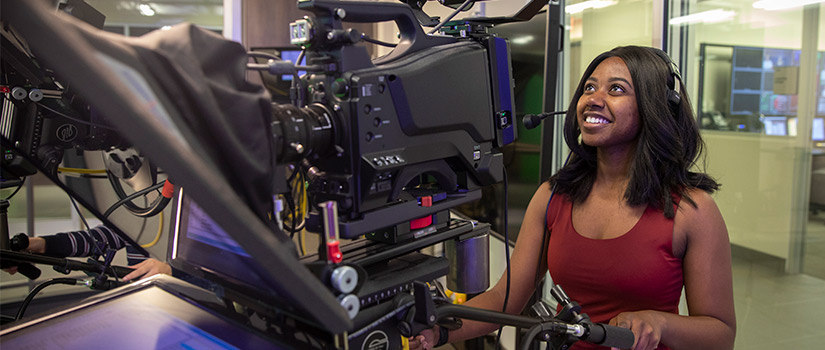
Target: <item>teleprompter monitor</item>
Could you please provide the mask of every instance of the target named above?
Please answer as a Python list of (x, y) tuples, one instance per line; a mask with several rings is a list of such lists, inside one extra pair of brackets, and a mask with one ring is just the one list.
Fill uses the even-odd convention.
[(219, 303), (219, 299), (207, 291), (164, 275), (156, 275), (147, 280), (90, 298), (60, 312), (37, 318), (4, 329), (0, 334), (4, 349), (94, 349), (105, 348), (114, 349), (200, 349), (209, 350), (291, 348), (281, 342), (201, 306), (200, 304)]
[[(326, 287), (309, 272), (295, 257), (294, 246), (287, 236), (262, 220), (265, 213), (260, 205), (270, 193), (256, 193), (252, 185), (257, 184), (243, 173), (232, 172), (236, 159), (231, 158), (219, 142), (237, 135), (220, 135), (213, 139), (203, 138), (206, 131), (217, 132), (223, 127), (242, 127), (247, 120), (239, 119), (231, 126), (221, 122), (193, 119), (224, 106), (225, 100), (218, 101), (210, 94), (199, 90), (202, 86), (183, 86), (171, 88), (177, 81), (169, 81), (177, 74), (191, 72), (192, 66), (167, 60), (136, 40), (100, 31), (71, 18), (56, 13), (40, 1), (4, 0), (2, 15), (3, 25), (10, 25), (28, 44), (34, 54), (91, 105), (108, 118), (108, 122), (169, 175), (177, 185), (183, 186), (193, 198), (249, 255), (254, 263), (245, 267), (260, 277), (260, 288), (269, 292), (302, 312), (308, 320), (333, 333), (341, 333), (351, 328), (352, 323), (344, 309)], [(195, 32), (191, 26), (171, 29), (185, 34)], [(238, 116), (248, 116), (253, 109), (236, 111)], [(265, 130), (251, 129), (247, 131), (250, 137)], [(149, 69), (165, 68), (161, 73)]]
[(197, 278), (208, 280), (220, 288), (223, 292), (245, 295), (248, 299), (269, 301), (270, 307), (285, 311), (292, 311), (293, 317), (303, 318), (296, 309), (278, 299), (277, 292), (260, 287), (266, 284), (264, 278), (249, 267), (258, 264), (232, 236), (207, 214), (205, 210), (188, 196), (185, 188), (177, 192), (174, 213), (169, 232), (169, 263), (175, 268)]

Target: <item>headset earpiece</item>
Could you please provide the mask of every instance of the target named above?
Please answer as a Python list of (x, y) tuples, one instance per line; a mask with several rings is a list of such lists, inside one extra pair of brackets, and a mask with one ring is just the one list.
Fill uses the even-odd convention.
[(670, 108), (676, 113), (681, 102), (681, 97), (677, 89), (677, 82), (681, 82), (682, 79), (678, 67), (664, 51), (657, 49), (653, 49), (665, 62), (668, 65), (670, 74), (667, 83), (668, 90), (667, 95), (667, 100)]

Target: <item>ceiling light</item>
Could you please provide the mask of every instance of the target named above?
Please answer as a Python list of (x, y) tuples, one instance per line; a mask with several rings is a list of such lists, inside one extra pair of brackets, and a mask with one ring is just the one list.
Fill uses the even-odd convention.
[(139, 3), (138, 8), (141, 14), (145, 16), (154, 16), (155, 12), (153, 8), (148, 4), (140, 4)]
[(731, 20), (736, 15), (735, 11), (719, 9), (704, 11), (684, 16), (676, 17), (669, 20), (669, 25), (679, 25), (697, 23), (714, 23)]
[(782, 10), (813, 4), (825, 2), (825, 0), (761, 0), (753, 3), (753, 7), (758, 9), (769, 10)]
[(565, 6), (565, 12), (569, 14), (573, 14), (581, 12), (587, 9), (596, 9), (603, 8), (609, 6), (614, 5), (619, 1), (613, 0), (590, 0), (579, 3)]

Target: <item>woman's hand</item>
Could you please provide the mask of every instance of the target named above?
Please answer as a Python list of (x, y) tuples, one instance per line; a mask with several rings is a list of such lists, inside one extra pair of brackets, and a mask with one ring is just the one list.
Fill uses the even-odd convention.
[[(24, 250), (25, 252), (35, 254), (45, 254), (45, 240), (41, 237), (28, 237), (28, 246)], [(17, 266), (11, 266), (2, 270), (12, 275), (18, 272)]]
[(409, 350), (429, 350), (433, 349), (434, 345), (438, 343), (439, 334), (438, 330), (439, 326), (432, 327), (434, 328), (424, 330), (420, 333), (409, 340)]
[(608, 324), (629, 329), (633, 332), (635, 338), (634, 343), (633, 350), (652, 350), (658, 347), (666, 322), (665, 318), (656, 311), (645, 310), (647, 311), (628, 312), (624, 312), (611, 319)]
[(148, 277), (160, 273), (164, 274), (171, 275), (171, 266), (166, 263), (153, 258), (149, 258), (140, 263), (134, 265), (128, 266), (135, 270), (123, 277), (123, 281), (128, 281), (140, 277)]
[(28, 241), (28, 245), (24, 251), (35, 254), (45, 254), (45, 239), (41, 237), (30, 237)]

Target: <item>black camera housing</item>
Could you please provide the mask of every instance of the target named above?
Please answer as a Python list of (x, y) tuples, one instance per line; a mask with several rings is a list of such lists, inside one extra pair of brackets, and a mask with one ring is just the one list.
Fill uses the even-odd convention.
[[(410, 7), (404, 4), (388, 3), (313, 0), (298, 2), (299, 8), (311, 11), (315, 16), (292, 24), (293, 41), (306, 47), (307, 67), (321, 67), (301, 77), (307, 104), (326, 107), (335, 142), (328, 150), (309, 154), (307, 160), (323, 174), (313, 179), (308, 190), (314, 203), (331, 200), (338, 201), (341, 237), (349, 238), (456, 206), (480, 198), (480, 187), (502, 181), (504, 168), (501, 147), (515, 140), (513, 91), (509, 48), (505, 40), (486, 33), (473, 32), (454, 35), (426, 35)], [(400, 31), (400, 41), (390, 54), (371, 60), (364, 46), (356, 46), (359, 36), (344, 28), (343, 22), (369, 23), (394, 20)], [(421, 187), (425, 187), (439, 199), (429, 207), (419, 205)]]

